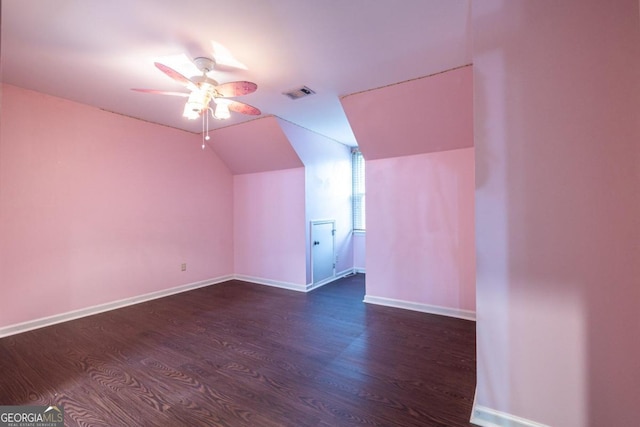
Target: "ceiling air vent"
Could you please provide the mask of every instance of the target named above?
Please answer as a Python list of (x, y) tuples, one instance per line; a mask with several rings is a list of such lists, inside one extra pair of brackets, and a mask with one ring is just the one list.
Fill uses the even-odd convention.
[(314, 91), (306, 86), (301, 86), (303, 87), (298, 88), (285, 92), (283, 92), (283, 94), (294, 100), (302, 98), (311, 95), (315, 94), (315, 91)]

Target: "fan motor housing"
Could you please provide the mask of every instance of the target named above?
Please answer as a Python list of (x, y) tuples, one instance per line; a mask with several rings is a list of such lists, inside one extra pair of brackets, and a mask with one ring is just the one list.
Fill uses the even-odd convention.
[(203, 57), (198, 57), (193, 60), (193, 61), (196, 66), (199, 70), (205, 74), (211, 71), (215, 68), (216, 63), (214, 59)]

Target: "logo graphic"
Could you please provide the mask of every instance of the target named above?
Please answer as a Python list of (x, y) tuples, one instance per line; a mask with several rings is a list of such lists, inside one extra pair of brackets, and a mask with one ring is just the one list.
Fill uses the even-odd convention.
[(56, 406), (0, 406), (0, 427), (64, 427), (64, 408)]

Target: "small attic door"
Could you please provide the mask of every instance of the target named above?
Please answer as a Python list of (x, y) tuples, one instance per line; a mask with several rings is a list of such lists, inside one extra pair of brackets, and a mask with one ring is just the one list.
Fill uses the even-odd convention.
[(311, 221), (311, 235), (312, 281), (313, 285), (318, 285), (328, 281), (335, 277), (335, 220), (325, 220), (323, 221)]

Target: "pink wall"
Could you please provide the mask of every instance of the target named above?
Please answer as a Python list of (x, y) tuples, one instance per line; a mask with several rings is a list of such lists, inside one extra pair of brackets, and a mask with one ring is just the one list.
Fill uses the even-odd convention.
[(369, 161), (366, 166), (367, 194), (367, 233), (366, 237), (367, 295), (464, 310), (475, 311), (474, 195), (474, 148)]
[[(232, 270), (232, 175), (213, 151), (201, 149), (199, 136), (131, 119), (61, 99), (3, 84), (0, 150), (0, 327), (230, 274)], [(179, 271), (182, 262), (187, 263), (187, 272)]]
[(351, 170), (351, 153), (350, 148), (311, 131), (280, 119), (280, 125), (305, 166), (306, 255), (306, 279), (308, 284), (312, 282), (312, 272), (310, 234), (310, 222), (316, 220), (334, 219), (336, 229), (335, 238), (336, 270), (337, 274), (353, 268), (353, 254), (351, 238), (352, 221), (351, 210), (352, 175)]
[(568, 427), (637, 425), (640, 418), (639, 392), (640, 376), (640, 315), (640, 114), (640, 30), (638, 0), (540, 2), (524, 0), (490, 0), (473, 3), (476, 168), (476, 197), (478, 377), (477, 404), (549, 425)]
[(234, 272), (239, 275), (274, 282), (304, 286), (306, 282), (305, 255), (305, 172), (303, 167), (299, 168), (234, 176)]
[(472, 67), (464, 67), (439, 74), (349, 96), (341, 100), (366, 161), (367, 198), (366, 202), (367, 222), (366, 242), (367, 296), (387, 298), (457, 310), (475, 310), (475, 264), (473, 218), (474, 162), (473, 135)]
[(370, 160), (472, 147), (473, 143), (473, 113), (472, 66), (467, 66), (438, 74), (344, 97), (341, 101), (365, 159)]

